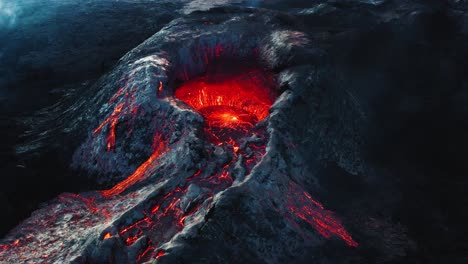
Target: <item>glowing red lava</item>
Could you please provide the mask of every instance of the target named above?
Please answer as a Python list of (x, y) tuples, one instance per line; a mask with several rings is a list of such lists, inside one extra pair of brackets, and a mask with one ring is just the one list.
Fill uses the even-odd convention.
[(272, 77), (268, 74), (260, 70), (251, 70), (240, 74), (234, 75), (229, 75), (221, 73), (208, 74), (205, 76), (199, 77), (185, 83), (175, 91), (175, 97), (183, 101), (188, 105), (199, 112), (205, 119), (208, 136), (214, 143), (219, 144), (235, 141), (238, 137), (243, 136), (255, 126), (255, 124), (264, 119), (268, 116), (270, 108), (274, 101), (274, 96), (272, 92)]
[(107, 144), (107, 148), (109, 152), (110, 151), (114, 148), (115, 144), (115, 128), (118, 122), (119, 116), (122, 110), (123, 106), (123, 104), (119, 104), (114, 110), (110, 117), (108, 117), (105, 121), (100, 124), (101, 125), (92, 132), (95, 134), (99, 132), (100, 132), (105, 125), (110, 124), (110, 130), (109, 135), (106, 140)]
[(131, 186), (147, 177), (147, 173), (150, 167), (154, 167), (158, 165), (153, 162), (168, 151), (167, 150), (161, 136), (158, 132), (154, 138), (154, 142), (159, 144), (152, 144), (157, 147), (153, 147), (153, 154), (141, 165), (137, 168), (133, 174), (123, 181), (119, 183), (112, 188), (108, 190), (102, 191), (102, 195), (107, 198), (117, 195), (121, 193)]
[(357, 247), (358, 244), (345, 229), (339, 220), (334, 217), (333, 212), (326, 210), (322, 204), (312, 198), (310, 194), (302, 190), (298, 185), (291, 182), (289, 186), (289, 192), (286, 197), (287, 205), (286, 203), (286, 208), (297, 217), (313, 226), (323, 237), (328, 238), (332, 237), (333, 235), (339, 237), (343, 240), (351, 247)]
[(112, 236), (110, 232), (108, 232), (104, 235), (103, 240), (105, 240), (111, 238)]

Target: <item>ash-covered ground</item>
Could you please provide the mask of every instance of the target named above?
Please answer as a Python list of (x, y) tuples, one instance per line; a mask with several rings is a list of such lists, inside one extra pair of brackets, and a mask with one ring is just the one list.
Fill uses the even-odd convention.
[(2, 104), (1, 217), (0, 263), (464, 263), (468, 261), (466, 176), (468, 97), (468, 18), (466, 1), (349, 0), (345, 1), (181, 1), (0, 1), (0, 99)]

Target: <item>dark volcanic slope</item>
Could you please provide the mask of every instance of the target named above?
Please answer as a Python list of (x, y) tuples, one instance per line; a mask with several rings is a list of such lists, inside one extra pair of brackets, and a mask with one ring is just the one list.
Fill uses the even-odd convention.
[[(467, 167), (462, 162), (468, 151), (467, 132), (467, 18), (465, 1), (381, 1), (215, 1), (213, 9), (206, 1), (181, 1), (171, 4), (181, 13), (172, 15), (167, 4), (159, 21), (172, 20), (124, 56), (110, 72), (74, 93), (68, 92), (74, 81), (59, 86), (66, 96), (33, 118), (22, 120), (22, 125), (30, 128), (16, 149), (18, 157), (33, 171), (59, 173), (76, 187), (62, 187), (58, 191), (82, 190), (79, 194), (64, 193), (45, 204), (6, 236), (0, 244), (0, 262), (11, 263), (216, 263), (462, 263), (467, 261), (465, 196)], [(75, 72), (94, 78), (78, 65), (75, 69), (62, 69), (68, 74)], [(57, 164), (57, 168), (44, 168), (42, 161)]]

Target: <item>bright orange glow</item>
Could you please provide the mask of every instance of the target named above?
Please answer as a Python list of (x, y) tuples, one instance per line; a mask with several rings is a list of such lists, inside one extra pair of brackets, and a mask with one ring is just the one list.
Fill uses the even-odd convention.
[(114, 96), (109, 100), (109, 104), (111, 104), (120, 97), (123, 93), (125, 89), (125, 87), (121, 87), (123, 88), (120, 88)]
[(108, 151), (111, 151), (115, 145), (115, 128), (118, 122), (120, 113), (121, 113), (123, 106), (123, 104), (118, 104), (120, 105), (117, 105), (112, 114), (97, 127), (93, 132), (95, 134), (101, 131), (104, 126), (108, 124), (110, 124), (110, 129), (109, 135), (106, 140), (107, 142), (107, 147)]
[(158, 90), (158, 96), (162, 93), (163, 89), (163, 84), (160, 80)]
[(110, 232), (108, 232), (104, 235), (103, 240), (105, 240), (111, 238), (112, 236)]
[(200, 110), (202, 114), (208, 121), (210, 126), (217, 127), (225, 127), (236, 128), (240, 126), (253, 127), (257, 121), (257, 117), (253, 116), (241, 109), (233, 107), (227, 107), (220, 105), (222, 106), (210, 107), (206, 107)]
[(156, 255), (155, 259), (156, 258), (157, 259), (166, 254), (165, 253), (164, 251), (159, 251)]
[(131, 236), (133, 237), (129, 237), (126, 239), (126, 243), (128, 247), (129, 246), (133, 244), (138, 240), (139, 236)]
[(211, 133), (214, 138), (214, 143), (235, 143), (235, 136), (232, 135), (243, 131), (246, 132), (253, 128), (255, 124), (264, 119), (269, 115), (269, 110), (274, 101), (274, 96), (271, 89), (273, 85), (272, 78), (269, 74), (260, 70), (251, 70), (234, 76), (223, 73), (212, 73), (205, 76), (194, 79), (185, 83), (175, 91), (175, 97), (181, 100), (191, 107), (196, 110), (205, 118), (207, 130)]
[(156, 214), (159, 210), (160, 206), (158, 205), (157, 205), (154, 207), (153, 208), (151, 211), (152, 214)]
[(153, 162), (156, 160), (162, 155), (167, 152), (165, 145), (163, 140), (161, 140), (161, 136), (157, 135), (154, 140), (160, 143), (157, 146), (154, 150), (152, 155), (141, 165), (135, 170), (135, 172), (126, 179), (113, 187), (113, 188), (108, 190), (102, 191), (102, 195), (107, 198), (121, 193), (131, 186), (147, 177), (146, 173), (151, 167), (155, 167), (157, 165)]
[(356, 247), (359, 245), (346, 230), (339, 220), (334, 217), (333, 212), (326, 210), (321, 203), (313, 199), (310, 194), (303, 190), (296, 184), (291, 182), (289, 186), (289, 192), (286, 197), (285, 201), (287, 202), (286, 207), (290, 212), (299, 218), (313, 226), (323, 237), (328, 238), (332, 237), (334, 235), (339, 237), (345, 241), (350, 247)]
[(16, 247), (18, 246), (20, 241), (19, 240), (18, 238), (17, 241), (16, 239), (13, 243), (13, 246)]

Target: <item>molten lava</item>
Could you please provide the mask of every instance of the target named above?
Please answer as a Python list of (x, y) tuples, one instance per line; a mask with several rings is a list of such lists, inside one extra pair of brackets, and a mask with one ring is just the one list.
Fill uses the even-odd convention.
[(112, 236), (110, 232), (108, 232), (104, 235), (103, 240), (105, 240), (111, 238)]
[(101, 131), (104, 126), (108, 124), (110, 124), (109, 135), (106, 140), (107, 144), (107, 150), (109, 151), (113, 150), (113, 149), (115, 145), (115, 128), (118, 122), (119, 116), (122, 111), (122, 109), (124, 105), (123, 104), (119, 104), (114, 110), (112, 114), (104, 121), (100, 124), (98, 128), (97, 128), (92, 132), (95, 134)]
[(153, 146), (154, 144), (152, 155), (141, 165), (135, 170), (135, 172), (126, 179), (108, 190), (102, 191), (102, 195), (107, 198), (117, 195), (121, 193), (131, 186), (147, 177), (147, 173), (150, 168), (154, 168), (157, 164), (153, 163), (163, 154), (168, 151), (167, 150), (162, 139), (160, 134), (155, 134)]
[(216, 72), (192, 80), (185, 83), (175, 91), (175, 97), (181, 100), (191, 107), (196, 110), (205, 118), (207, 135), (210, 140), (217, 144), (227, 143), (231, 143), (241, 137), (246, 136), (256, 124), (268, 116), (270, 108), (274, 101), (274, 95), (271, 88), (273, 85), (272, 78), (269, 74), (259, 70), (250, 70), (243, 73), (232, 75)]
[(332, 237), (334, 235), (339, 237), (347, 243), (351, 247), (357, 247), (358, 244), (351, 236), (342, 225), (338, 219), (333, 216), (333, 212), (326, 210), (322, 204), (311, 197), (310, 194), (300, 188), (297, 184), (290, 182), (289, 188), (289, 192), (286, 197), (286, 207), (292, 214), (306, 222), (315, 228), (323, 237), (328, 238)]

